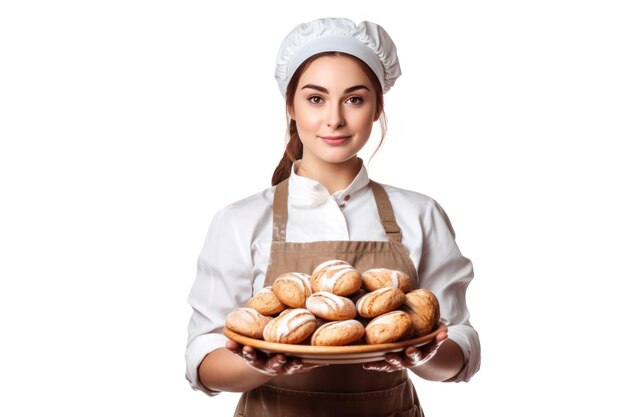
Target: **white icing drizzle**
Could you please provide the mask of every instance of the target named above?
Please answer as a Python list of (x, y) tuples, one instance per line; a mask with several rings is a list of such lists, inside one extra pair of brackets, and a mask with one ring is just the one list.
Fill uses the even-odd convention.
[(388, 268), (375, 268), (367, 271), (369, 276), (369, 274), (373, 275), (377, 275), (379, 274), (384, 276), (382, 277), (389, 277), (390, 281), (388, 280), (383, 284), (387, 286), (390, 285), (395, 288), (399, 288), (399, 271), (387, 269)]
[(392, 311), (394, 312), (387, 313), (377, 317), (370, 322), (368, 326), (379, 325), (394, 325), (399, 316), (406, 314), (406, 313), (399, 311)]
[(280, 316), (278, 321), (277, 319), (277, 324), (276, 333), (278, 342), (282, 342), (292, 331), (300, 327), (308, 322), (316, 322), (315, 317), (307, 309), (297, 308), (284, 315)]
[(321, 328), (327, 328), (334, 327), (332, 328), (350, 327), (359, 326), (360, 324), (361, 323), (356, 320), (352, 319), (348, 320), (336, 321), (328, 323), (327, 323), (320, 327)]
[(369, 293), (372, 294), (381, 294), (381, 295), (387, 292), (394, 291), (395, 289), (396, 288), (388, 287), (384, 287)]
[(306, 302), (308, 307), (316, 311), (322, 310), (323, 313), (337, 312), (338, 310), (342, 309), (345, 304), (345, 300), (338, 296), (329, 292), (319, 292), (314, 294), (313, 294), (308, 298)]
[(356, 320), (352, 319), (348, 319), (350, 320), (336, 321), (330, 322), (323, 325), (318, 328), (313, 335), (312, 339), (312, 343), (315, 344), (318, 337), (327, 330), (331, 331), (335, 330), (339, 328), (353, 328), (356, 332), (359, 327), (363, 328), (362, 324)]
[(391, 278), (393, 286), (393, 287), (398, 288), (399, 288), (399, 275), (398, 271), (392, 270), (391, 273)]
[(310, 283), (309, 276), (305, 274), (295, 272), (297, 273), (290, 273), (282, 276), (278, 279), (281, 280), (292, 282), (296, 284), (300, 290), (310, 293), (312, 292)]
[(315, 274), (328, 266), (337, 263), (344, 264), (348, 265), (347, 264), (345, 261), (339, 260), (329, 260), (320, 264), (314, 269), (313, 274)]
[(311, 285), (310, 282), (310, 276), (306, 274), (297, 272), (293, 274), (300, 278), (305, 288), (308, 291), (309, 295), (312, 291)]
[(357, 301), (356, 306), (357, 310), (361, 311), (361, 309), (364, 303), (370, 303), (370, 305), (367, 305), (367, 311), (364, 311), (363, 314), (371, 312), (371, 303), (374, 303), (378, 298), (386, 296), (384, 294), (393, 291), (397, 289), (390, 287), (384, 287), (366, 294)]
[[(329, 267), (326, 272), (324, 279), (321, 280), (321, 290), (324, 291), (332, 292), (337, 281), (347, 273), (353, 270), (352, 266), (345, 264), (347, 265), (340, 265)], [(332, 272), (334, 272), (329, 278), (328, 274)]]
[(258, 321), (259, 317), (258, 317), (260, 313), (259, 313), (255, 310), (251, 308), (245, 307), (241, 307), (240, 310), (242, 314), (242, 320), (247, 321), (252, 324), (256, 324)]

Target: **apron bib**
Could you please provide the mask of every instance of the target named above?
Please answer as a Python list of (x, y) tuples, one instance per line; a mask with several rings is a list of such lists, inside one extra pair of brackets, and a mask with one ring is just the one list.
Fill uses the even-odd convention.
[[(418, 417), (423, 415), (415, 390), (406, 370), (388, 373), (364, 370), (361, 364), (323, 366), (301, 374), (274, 377), (266, 383), (242, 395), (235, 413), (235, 417), (323, 417), (328, 416), (353, 417)], [(408, 253), (401, 243), (401, 230), (397, 224), (388, 196), (380, 184), (370, 181), (381, 222), (387, 235), (388, 241), (340, 241), (286, 242), (286, 234), (288, 195), (288, 178), (276, 186), (273, 204), (273, 236), (270, 259), (264, 285), (269, 287), (279, 275), (289, 272), (302, 272), (310, 275), (316, 266), (325, 261), (333, 259), (344, 260), (361, 272), (374, 268), (386, 268), (403, 271), (411, 277), (411, 289), (418, 289), (418, 275)]]

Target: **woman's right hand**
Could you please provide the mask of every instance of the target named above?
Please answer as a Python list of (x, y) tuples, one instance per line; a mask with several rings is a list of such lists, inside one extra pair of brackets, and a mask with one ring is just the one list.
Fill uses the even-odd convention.
[(243, 346), (231, 340), (226, 343), (226, 348), (237, 355), (243, 358), (249, 366), (264, 374), (269, 376), (288, 375), (310, 371), (312, 369), (328, 365), (326, 364), (316, 364), (304, 363), (298, 358), (288, 356), (281, 354), (268, 355), (249, 346)]

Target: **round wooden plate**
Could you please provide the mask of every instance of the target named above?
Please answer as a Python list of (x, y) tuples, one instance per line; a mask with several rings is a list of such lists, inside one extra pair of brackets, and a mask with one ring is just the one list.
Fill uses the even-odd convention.
[(287, 355), (301, 358), (303, 362), (314, 363), (344, 364), (355, 363), (361, 363), (382, 360), (386, 353), (401, 351), (408, 346), (422, 346), (434, 340), (437, 334), (447, 331), (445, 323), (439, 323), (438, 327), (431, 333), (420, 337), (392, 343), (368, 345), (364, 344), (343, 346), (315, 346), (300, 344), (285, 344), (265, 341), (244, 336), (224, 328), (224, 335), (230, 339), (242, 345), (246, 345), (267, 353), (282, 353)]

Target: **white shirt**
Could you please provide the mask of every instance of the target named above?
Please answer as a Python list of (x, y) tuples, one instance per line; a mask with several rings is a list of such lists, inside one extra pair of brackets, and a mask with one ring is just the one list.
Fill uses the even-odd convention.
[[(218, 348), (224, 347), (227, 339), (222, 333), (225, 317), (234, 308), (241, 307), (263, 287), (270, 254), (272, 235), (272, 206), (275, 186), (221, 209), (214, 217), (198, 260), (197, 276), (189, 295), (189, 302), (193, 310), (189, 324), (186, 357), (187, 368), (186, 376), (192, 387), (214, 396), (217, 392), (206, 390), (198, 381), (197, 368), (205, 355)], [(455, 242), (455, 233), (445, 212), (435, 200), (423, 194), (383, 185), (389, 197), (398, 224), (402, 231), (402, 241), (417, 269), (420, 287), (430, 289), (440, 301), (441, 319), (448, 327), (448, 336), (462, 348), (466, 364), (455, 380), (468, 381), (480, 367), (480, 345), (478, 335), (470, 323), (465, 296), (467, 287), (473, 276), (473, 268), (470, 260), (462, 256)], [(379, 217), (368, 175), (364, 166), (346, 189), (329, 194), (326, 188), (314, 180), (294, 174), (298, 165), (296, 161), (289, 180), (288, 215), (285, 240), (295, 242), (342, 240), (383, 241), (387, 239)]]

